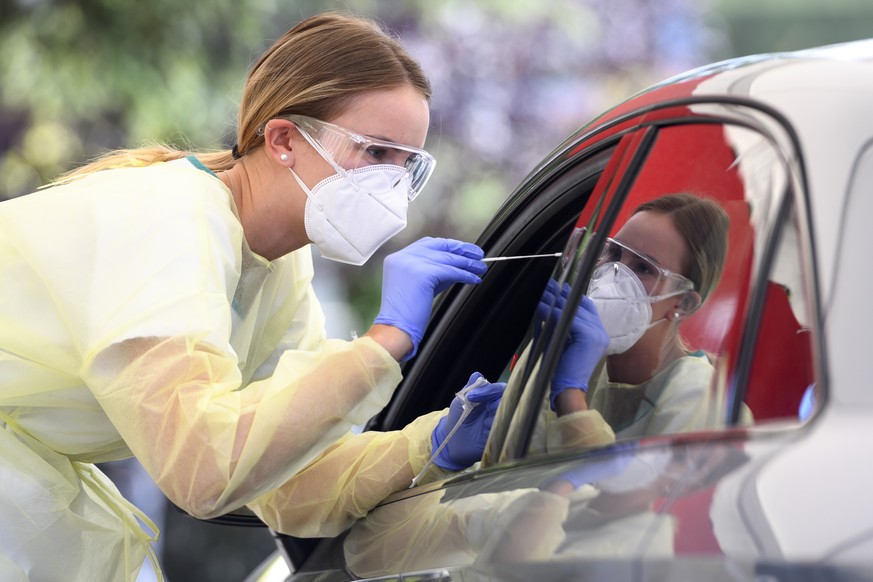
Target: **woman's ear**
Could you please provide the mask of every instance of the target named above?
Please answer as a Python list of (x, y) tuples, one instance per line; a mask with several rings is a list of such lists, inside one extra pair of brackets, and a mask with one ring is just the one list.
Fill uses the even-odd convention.
[(294, 161), (295, 136), (299, 136), (295, 124), (289, 120), (283, 119), (271, 119), (264, 125), (264, 136), (266, 152), (269, 158), (281, 165), (289, 167), (293, 165)]
[(699, 308), (702, 303), (702, 299), (699, 293), (695, 291), (690, 291), (681, 296), (680, 301), (675, 305), (672, 318), (676, 320), (681, 320), (686, 318)]

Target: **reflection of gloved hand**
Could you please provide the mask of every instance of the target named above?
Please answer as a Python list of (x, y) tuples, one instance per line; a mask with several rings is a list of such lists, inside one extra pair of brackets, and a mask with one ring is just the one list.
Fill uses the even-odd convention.
[[(589, 379), (598, 363), (604, 355), (609, 343), (609, 337), (601, 321), (593, 302), (586, 295), (576, 310), (564, 351), (558, 363), (552, 383), (550, 399), (552, 409), (555, 410), (555, 400), (560, 393), (571, 388), (587, 391)], [(558, 318), (565, 305), (569, 287), (565, 285), (561, 292), (557, 294), (557, 285), (550, 281), (545, 290), (537, 308), (538, 317), (544, 317), (550, 309), (555, 311), (554, 316)]]
[[(538, 329), (543, 325), (550, 313), (554, 311), (554, 320), (556, 321), (560, 316), (564, 301), (569, 290), (569, 286), (565, 283), (561, 293), (558, 293), (558, 284), (554, 279), (550, 278), (536, 308), (535, 315), (535, 324)], [(560, 305), (556, 304), (560, 298)]]
[[(487, 383), (472, 389), (466, 394), (466, 398), (475, 405), (434, 461), (436, 465), (448, 470), (457, 471), (464, 469), (481, 459), (496, 412), (506, 384), (500, 383)], [(462, 415), (464, 405), (461, 397), (455, 396), (449, 408), (448, 414), (440, 419), (432, 434), (432, 451), (437, 451)], [(475, 372), (471, 376), (465, 388), (482, 378), (482, 374)]]
[(476, 284), (481, 281), (479, 277), (486, 272), (486, 264), (481, 261), (485, 253), (476, 245), (450, 239), (434, 238), (423, 238), (390, 255), (384, 260), (381, 309), (374, 323), (394, 326), (406, 332), (412, 340), (413, 350), (403, 359), (408, 359), (415, 355), (428, 322), (434, 297), (454, 283)]
[(633, 459), (632, 452), (638, 447), (638, 443), (620, 443), (602, 451), (600, 456), (583, 460), (560, 474), (547, 480), (540, 488), (549, 490), (556, 482), (567, 482), (575, 489), (622, 473)]

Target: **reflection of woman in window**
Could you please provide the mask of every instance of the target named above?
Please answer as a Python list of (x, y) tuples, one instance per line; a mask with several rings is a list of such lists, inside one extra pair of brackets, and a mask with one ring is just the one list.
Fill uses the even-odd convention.
[[(618, 437), (633, 437), (706, 428), (709, 404), (708, 396), (713, 367), (704, 353), (692, 351), (681, 340), (678, 325), (704, 302), (719, 280), (726, 256), (728, 216), (716, 202), (690, 194), (675, 194), (658, 198), (640, 206), (614, 237), (607, 240), (589, 286), (588, 298), (583, 301), (553, 385), (551, 403), (560, 418), (556, 426), (565, 425), (560, 441), (569, 446), (567, 428), (593, 425), (602, 416)], [(589, 391), (585, 378), (591, 378)], [(605, 367), (600, 360), (605, 353)]]

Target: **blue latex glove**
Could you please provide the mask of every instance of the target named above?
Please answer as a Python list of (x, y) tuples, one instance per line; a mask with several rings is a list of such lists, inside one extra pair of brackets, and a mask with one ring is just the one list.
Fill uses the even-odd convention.
[[(535, 313), (535, 324), (538, 328), (542, 327), (550, 313), (554, 311), (554, 317), (555, 323), (560, 316), (562, 308), (569, 290), (569, 285), (565, 282), (560, 294), (558, 291), (558, 284), (554, 279), (550, 278), (547, 283), (544, 291), (538, 303)], [(560, 304), (557, 303), (560, 298)]]
[(602, 479), (612, 477), (623, 472), (633, 459), (632, 452), (638, 448), (638, 443), (631, 442), (629, 443), (620, 443), (602, 451), (599, 456), (581, 461), (569, 469), (556, 476), (551, 478), (544, 483), (540, 488), (545, 489), (556, 482), (565, 481), (571, 484), (574, 489), (578, 489), (584, 485), (593, 483)]
[[(603, 358), (609, 343), (609, 337), (590, 298), (584, 296), (580, 305), (576, 310), (563, 353), (558, 363), (552, 383), (550, 398), (551, 408), (555, 410), (555, 402), (558, 395), (565, 390), (573, 388), (587, 391), (589, 379), (599, 361)], [(560, 317), (560, 312), (564, 309), (569, 288), (566, 284), (559, 294), (556, 282), (550, 280), (540, 300), (537, 310), (537, 317), (543, 320), (551, 309), (554, 313), (554, 317)]]
[(390, 255), (384, 260), (381, 309), (374, 323), (394, 326), (406, 332), (412, 340), (413, 348), (402, 360), (407, 360), (416, 354), (428, 322), (434, 297), (455, 283), (476, 284), (481, 282), (480, 276), (487, 270), (486, 264), (481, 260), (484, 256), (482, 249), (473, 244), (450, 239), (425, 237)]
[[(506, 384), (500, 383), (488, 383), (474, 388), (466, 394), (467, 399), (475, 405), (434, 461), (436, 465), (448, 470), (457, 471), (467, 468), (481, 459), (496, 412)], [(449, 433), (457, 423), (463, 412), (463, 400), (456, 395), (449, 408), (448, 414), (442, 417), (432, 433), (432, 451), (437, 451)], [(483, 377), (481, 373), (476, 372), (471, 375), (465, 389)]]

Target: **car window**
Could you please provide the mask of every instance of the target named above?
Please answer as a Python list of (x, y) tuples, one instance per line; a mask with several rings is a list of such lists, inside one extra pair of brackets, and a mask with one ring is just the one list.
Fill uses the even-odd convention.
[[(522, 393), (529, 392), (527, 385), (537, 377), (540, 359), (549, 342), (550, 333), (543, 333), (536, 310), (532, 310), (535, 314), (534, 320), (528, 327), (528, 331), (511, 360), (507, 362), (502, 378), (507, 380), (507, 386), (491, 431), (483, 460), (484, 466), (501, 459), (518, 456), (517, 450), (522, 440), (518, 420), (530, 414), (527, 410), (538, 405), (529, 396), (522, 400)], [(617, 145), (609, 149), (609, 158), (604, 160), (603, 154), (582, 152), (573, 159), (574, 163), (583, 169), (593, 165), (601, 169), (597, 176), (597, 181), (584, 192), (578, 192), (578, 197), (584, 197), (586, 201), (581, 214), (573, 217), (575, 227), (569, 230), (569, 243), (565, 237), (564, 251), (552, 272), (552, 277), (565, 278), (574, 272), (579, 250), (591, 238), (584, 235), (591, 229), (580, 228), (579, 220), (597, 221), (608, 210), (606, 202), (612, 199), (617, 185), (614, 179), (626, 167), (645, 132), (634, 132), (620, 138)], [(535, 301), (542, 295), (542, 283), (537, 289)]]
[[(606, 172), (583, 210), (552, 278), (570, 304), (577, 305), (585, 293), (591, 296), (609, 337), (608, 354), (590, 371), (585, 406), (559, 414), (549, 396), (561, 370), (561, 354), (573, 328), (559, 309), (533, 317), (527, 343), (518, 347), (518, 368), (511, 380), (524, 395), (508, 420), (509, 432), (528, 433), (525, 439), (529, 454), (599, 446), (622, 440), (750, 425), (785, 418), (795, 419), (803, 392), (813, 381), (805, 286), (800, 236), (807, 236), (791, 204), (791, 180), (785, 154), (767, 132), (724, 120), (665, 124), (637, 131), (636, 142), (616, 163), (615, 173)], [(517, 456), (509, 445), (498, 456), (505, 460)], [(774, 354), (773, 341), (786, 348)]]
[[(542, 288), (560, 259), (545, 257), (536, 259), (497, 261), (490, 264), (481, 284), (473, 286), (453, 286), (437, 299), (431, 320), (417, 356), (403, 367), (404, 378), (386, 409), (372, 421), (370, 427), (380, 430), (399, 430), (421, 415), (446, 407), (474, 371), (493, 381), (498, 381), (509, 365), (525, 333)], [(573, 152), (573, 143), (556, 152), (550, 164), (540, 172), (532, 175), (525, 185), (509, 197), (477, 242), (489, 257), (560, 254), (580, 212), (585, 205), (614, 151), (617, 139), (603, 140), (582, 153)], [(585, 163), (575, 163), (581, 156)]]
[(811, 413), (815, 402), (814, 391), (821, 388), (815, 380), (812, 304), (808, 297), (809, 260), (805, 260), (801, 243), (804, 232), (794, 203), (790, 205), (788, 215), (777, 235), (772, 265), (767, 277), (762, 279), (759, 314), (755, 309), (751, 317), (756, 324), (749, 334), (754, 333), (754, 340), (749, 347), (748, 355), (741, 363), (736, 384), (744, 389), (733, 398), (734, 403), (742, 403), (752, 411), (756, 424), (787, 419), (793, 421), (807, 419)]

